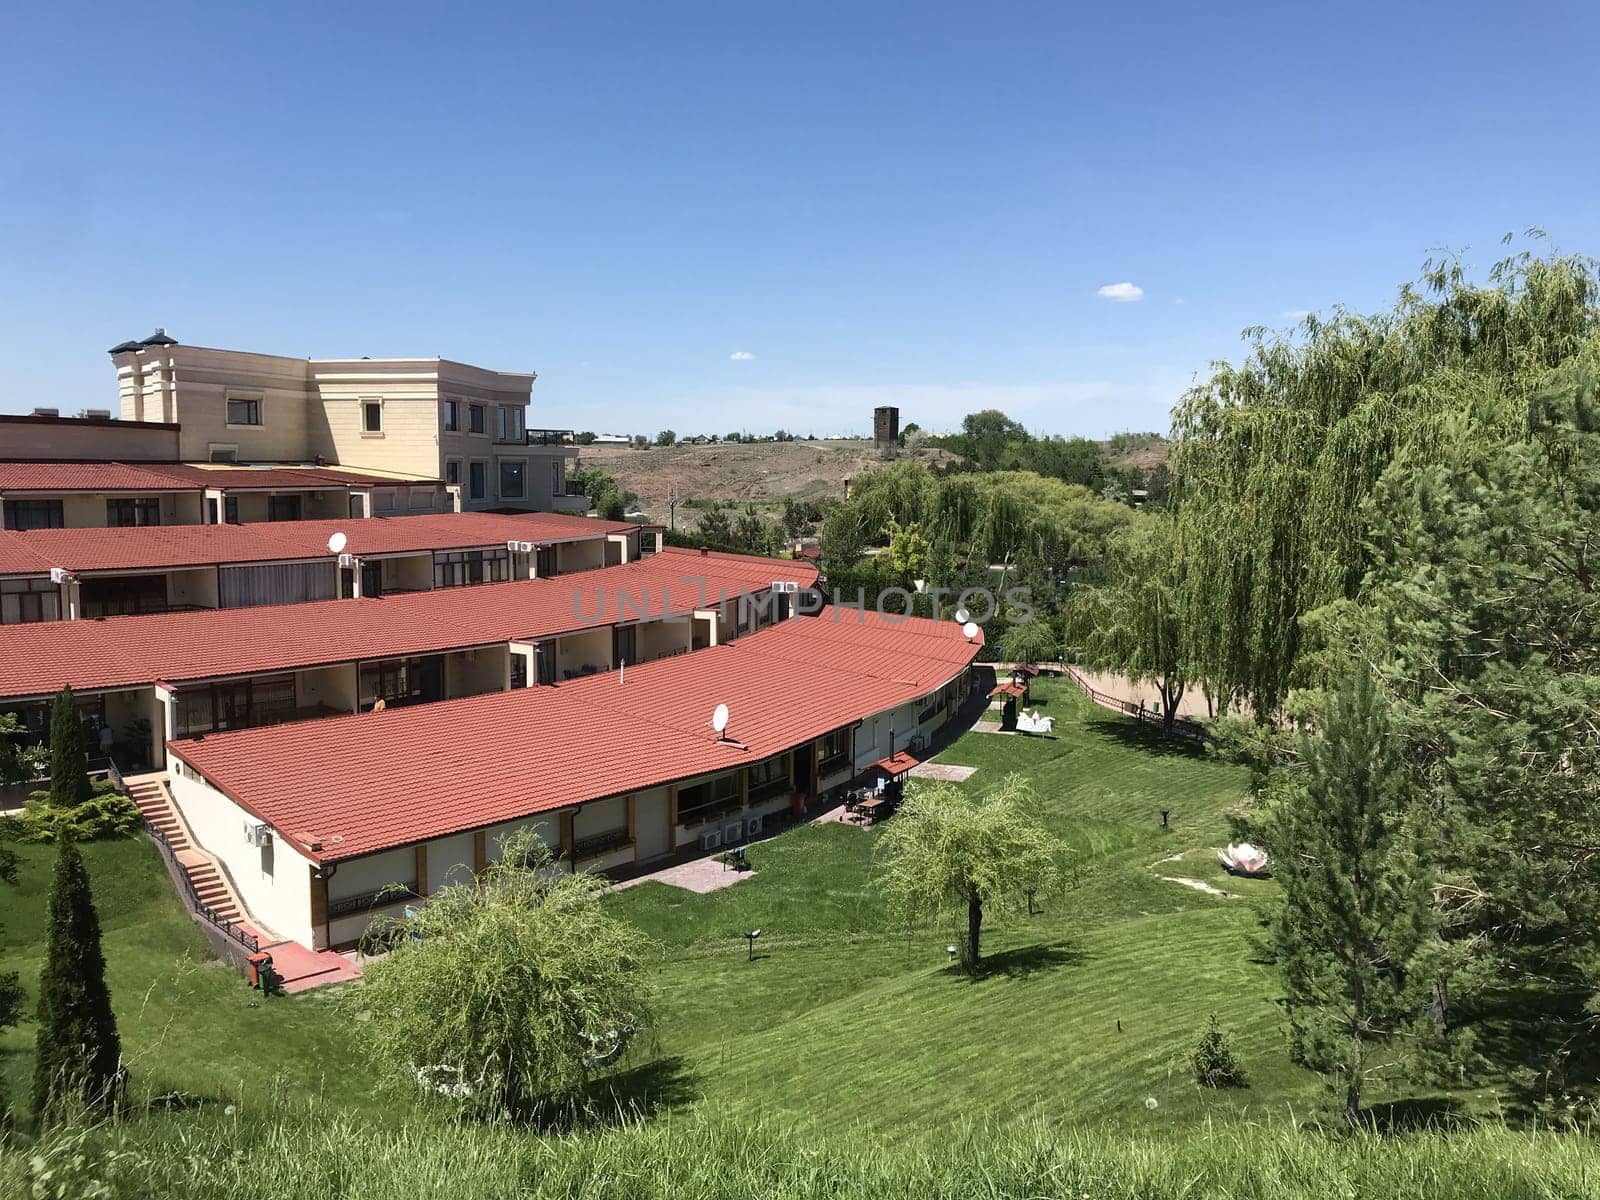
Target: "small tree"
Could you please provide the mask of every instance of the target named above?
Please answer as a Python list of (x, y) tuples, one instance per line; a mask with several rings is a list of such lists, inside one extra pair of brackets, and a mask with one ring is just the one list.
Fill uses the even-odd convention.
[(981, 964), (981, 930), (986, 910), (1024, 903), (1028, 892), (1049, 892), (1059, 881), (1058, 855), (1061, 847), (1038, 820), (1033, 792), (1022, 776), (1010, 775), (986, 795), (977, 796), (948, 783), (915, 784), (877, 845), (881, 885), (896, 910), (908, 921), (965, 917), (966, 932), (960, 943), (962, 967), (970, 974), (977, 975)]
[(549, 1117), (576, 1099), (593, 1072), (619, 1055), (650, 1024), (652, 1000), (644, 969), (652, 946), (639, 930), (604, 913), (597, 901), (603, 880), (564, 871), (529, 833), (521, 831), (502, 842), (500, 859), (486, 868), (474, 883), (443, 888), (416, 912), (386, 930), (393, 951), (367, 968), (363, 985), (348, 998), (365, 1018), (360, 1027), (370, 1052), (391, 1084), (423, 1091), (474, 1117)]
[(1392, 727), (1386, 703), (1367, 670), (1356, 670), (1330, 696), (1318, 723), (1320, 735), (1301, 737), (1302, 768), (1276, 776), (1263, 830), (1283, 896), (1270, 935), (1284, 985), (1294, 1057), (1342, 1087), (1344, 1118), (1357, 1124), (1372, 1044), (1427, 1022), (1431, 980), (1418, 967), (1435, 930), (1430, 871), (1421, 838), (1412, 823), (1412, 788), (1402, 742)]
[[(0, 972), (0, 1034), (21, 1021), (25, 997), (18, 971)], [(0, 842), (0, 882), (14, 886), (17, 881), (18, 860), (16, 854), (6, 845)], [(0, 1130), (3, 1130), (8, 1120), (8, 1105), (3, 1072), (0, 1072)], [(10, 825), (8, 821), (0, 820), (0, 833), (8, 832)]]
[(52, 808), (67, 809), (84, 803), (92, 797), (93, 789), (88, 774), (80, 721), (71, 686), (66, 686), (56, 697), (53, 708), (51, 727), (51, 775), (49, 783), (49, 798)]
[(1245, 1078), (1228, 1036), (1222, 1029), (1215, 1013), (1211, 1013), (1207, 1028), (1191, 1055), (1191, 1064), (1198, 1082), (1203, 1086), (1215, 1088), (1245, 1087)]
[(667, 429), (659, 432), (656, 437), (656, 443), (658, 446), (667, 447), (673, 446), (677, 440), (677, 436), (674, 431)]
[(122, 1080), (119, 1038), (106, 979), (99, 924), (88, 875), (76, 845), (65, 836), (60, 841), (48, 907), (48, 938), (46, 960), (40, 979), (33, 1103), (36, 1116), (45, 1124), (59, 1113), (82, 1107), (107, 1111), (119, 1100)]

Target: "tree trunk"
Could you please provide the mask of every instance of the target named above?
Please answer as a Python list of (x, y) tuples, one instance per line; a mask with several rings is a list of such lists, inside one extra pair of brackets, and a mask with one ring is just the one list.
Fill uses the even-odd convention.
[(968, 973), (974, 975), (978, 974), (981, 957), (981, 927), (983, 915), (981, 899), (974, 893), (969, 895), (968, 906), (968, 927), (965, 960), (964, 965)]
[(1355, 1128), (1361, 1124), (1360, 1106), (1363, 1084), (1363, 1045), (1361, 1033), (1357, 1031), (1352, 1036), (1350, 1055), (1347, 1064), (1348, 1071), (1343, 1112), (1346, 1123)]

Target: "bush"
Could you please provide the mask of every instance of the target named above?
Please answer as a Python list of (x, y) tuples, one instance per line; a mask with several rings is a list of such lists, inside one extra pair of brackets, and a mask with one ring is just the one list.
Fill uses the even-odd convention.
[(37, 791), (31, 794), (17, 822), (21, 840), (42, 843), (53, 843), (63, 829), (74, 842), (105, 839), (126, 836), (138, 828), (141, 821), (140, 811), (132, 798), (119, 792), (109, 780), (99, 780), (92, 783), (92, 797), (81, 803), (63, 809), (50, 805), (49, 792)]
[(1228, 1036), (1221, 1028), (1217, 1017), (1214, 1012), (1210, 1017), (1208, 1026), (1190, 1057), (1197, 1081), (1203, 1086), (1217, 1088), (1246, 1086), (1244, 1074), (1235, 1054)]

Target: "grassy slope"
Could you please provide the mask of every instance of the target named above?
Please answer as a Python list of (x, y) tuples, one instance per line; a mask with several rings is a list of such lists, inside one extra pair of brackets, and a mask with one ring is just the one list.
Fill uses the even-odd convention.
[[(154, 845), (144, 838), (83, 846), (101, 922), (110, 985), (124, 1047), (138, 1091), (156, 1094), (176, 1089), (192, 1095), (236, 1097), (254, 1093), (280, 1075), (300, 1094), (324, 1092), (339, 1101), (355, 1100), (371, 1089), (355, 1062), (342, 1021), (328, 1019), (326, 998), (288, 1003), (261, 1001), (231, 969), (213, 959), (206, 939), (181, 909)], [(0, 885), (0, 970), (20, 970), (32, 1004), (43, 955), (46, 901), (54, 856), (51, 846), (21, 846), (20, 889)], [(14, 1100), (26, 1100), (31, 1069), (34, 1028), (29, 1022), (0, 1036), (0, 1062)]]
[[(973, 1118), (1092, 1118), (1164, 1129), (1202, 1119), (1310, 1110), (1319, 1098), (1315, 1080), (1287, 1063), (1271, 971), (1248, 959), (1259, 899), (1272, 885), (1237, 886), (1212, 866), (1207, 850), (1226, 840), (1225, 810), (1243, 796), (1244, 773), (1163, 743), (1135, 725), (1088, 706), (1070, 687), (1043, 682), (1037, 696), (1058, 719), (1055, 740), (968, 733), (941, 758), (979, 768), (967, 786), (982, 789), (1011, 769), (1031, 777), (1059, 834), (1072, 848), (1077, 885), (1038, 917), (990, 915), (988, 947), (1001, 970), (975, 984), (951, 972), (944, 961), (948, 929), (898, 929), (871, 887), (873, 832), (833, 825), (801, 828), (751, 849), (755, 874), (730, 889), (702, 896), (651, 883), (612, 895), (606, 903), (659, 940), (662, 1028), (618, 1083), (659, 1103), (761, 1108), (801, 1120), (863, 1119), (882, 1131), (935, 1130)], [(241, 1098), (271, 1087), (283, 1096), (315, 1095), (390, 1118), (353, 1046), (350, 1025), (327, 991), (261, 1002), (226, 968), (207, 961), (205, 941), (179, 909), (152, 847), (136, 842), (88, 847), (88, 858), (105, 926), (112, 987), (138, 1090)], [(0, 966), (36, 978), (50, 851), (26, 848), (20, 904), (9, 904), (0, 933)], [(1213, 1010), (1234, 1035), (1253, 1086), (1237, 1093), (1201, 1092), (1189, 1078), (1185, 1057)], [(14, 1097), (24, 1095), (32, 1032), (25, 1026), (0, 1042)], [(1187, 851), (1186, 861), (1157, 868), (1250, 893), (1241, 900), (1214, 898), (1157, 878), (1155, 863)], [(762, 927), (758, 961), (747, 964), (740, 930)], [(1159, 809), (1171, 809), (1171, 829), (1160, 829)]]

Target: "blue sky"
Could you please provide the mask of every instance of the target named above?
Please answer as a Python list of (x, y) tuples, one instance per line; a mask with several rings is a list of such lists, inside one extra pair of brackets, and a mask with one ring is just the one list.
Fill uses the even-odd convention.
[[(1591, 3), (1263, 4), (765, 4), (745, 3), (14, 5), (0, 47), (0, 311), (10, 342), (0, 410), (106, 405), (115, 399), (106, 347), (162, 324), (185, 342), (308, 356), (435, 354), (498, 368), (539, 371), (534, 421), (611, 431), (867, 430), (874, 403), (900, 402), (903, 421), (946, 427), (976, 407), (1000, 406), (1037, 431), (1092, 435), (1165, 426), (1172, 400), (1212, 358), (1238, 355), (1240, 328), (1332, 304), (1383, 307), (1430, 253), (1450, 248), (1487, 267), (1504, 232), (1540, 224), (1560, 248), (1600, 253), (1600, 98), (1594, 87), (1600, 8)], [(1142, 290), (1137, 301), (1099, 295), (1119, 282)]]

